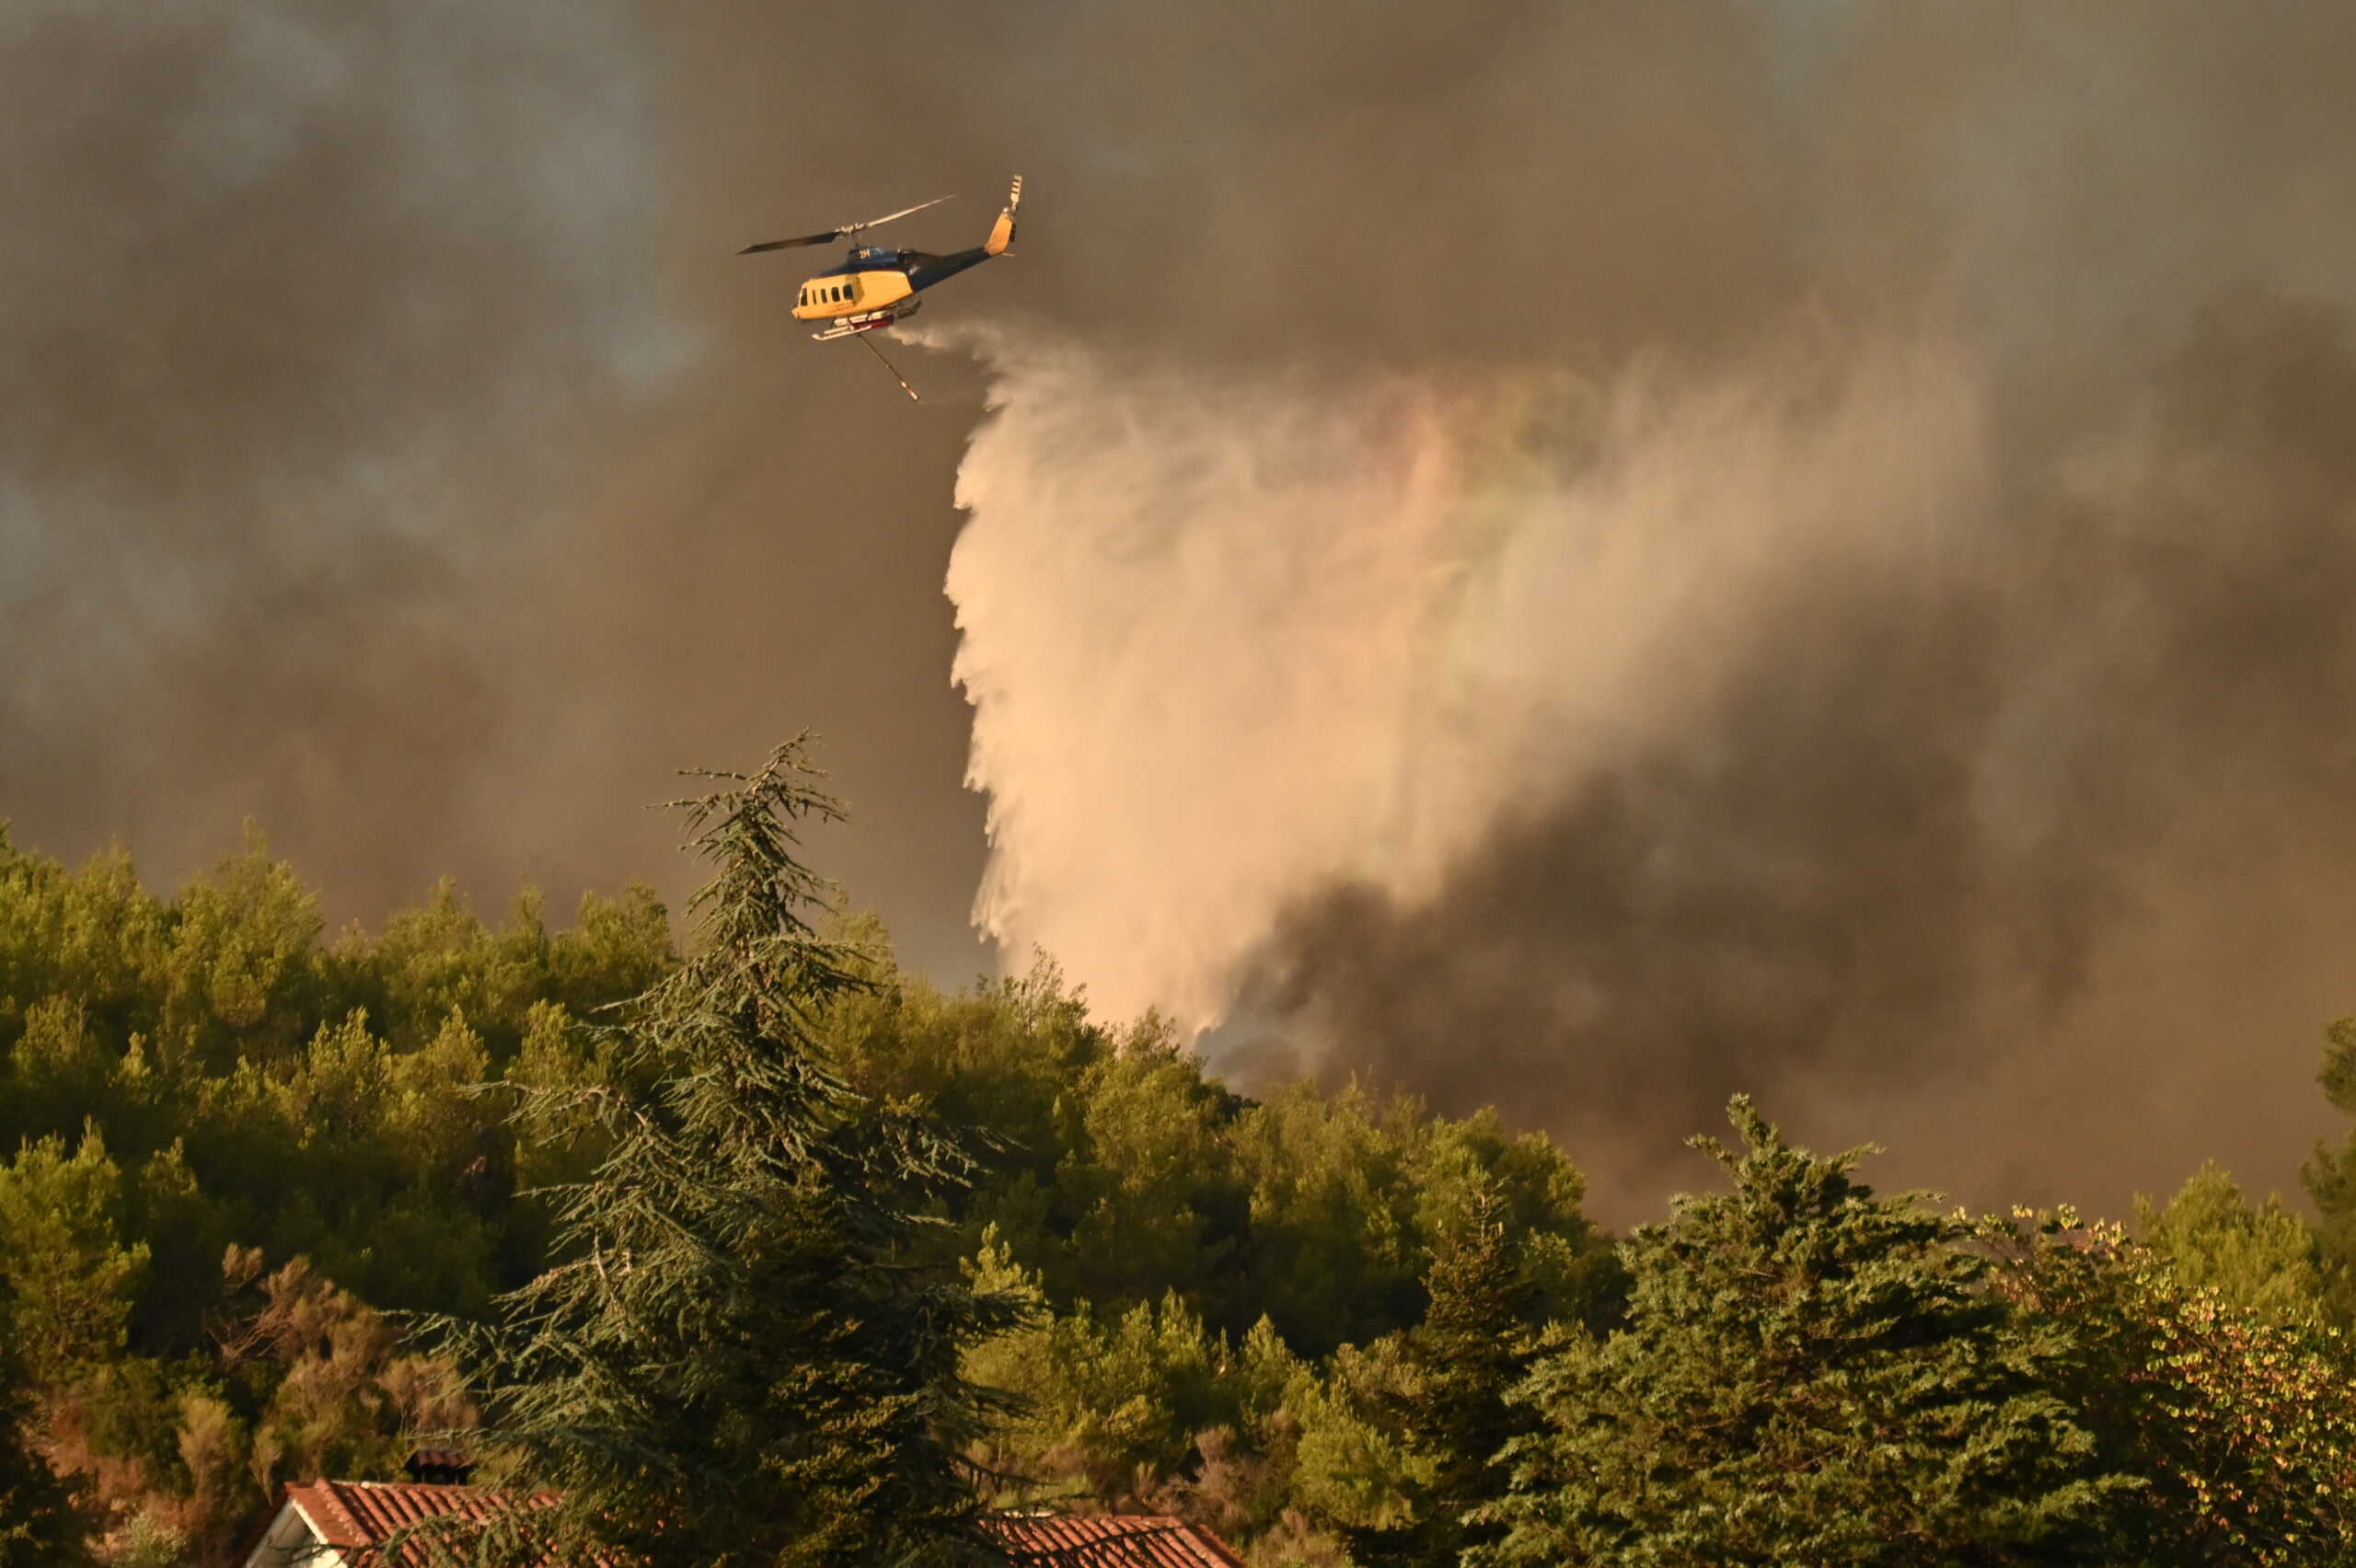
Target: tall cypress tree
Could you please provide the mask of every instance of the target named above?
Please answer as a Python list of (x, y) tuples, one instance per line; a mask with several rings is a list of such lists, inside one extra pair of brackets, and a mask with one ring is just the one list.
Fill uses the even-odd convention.
[(618, 1085), (571, 1092), (525, 1112), (593, 1110), (612, 1151), (586, 1182), (558, 1190), (560, 1263), (502, 1301), (503, 1316), (468, 1341), (491, 1417), (477, 1439), (518, 1490), (545, 1491), (552, 1505), (510, 1512), (466, 1551), (475, 1561), (524, 1561), (554, 1545), (560, 1560), (707, 1567), (934, 1564), (994, 1559), (958, 1454), (992, 1400), (958, 1375), (961, 1348), (1019, 1321), (1023, 1308), (926, 1265), (921, 1206), (964, 1178), (958, 1147), (918, 1114), (866, 1102), (827, 1063), (814, 1029), (828, 1004), (861, 986), (855, 952), (818, 936), (808, 922), (830, 889), (796, 859), (796, 825), (842, 814), (814, 783), (797, 738), (754, 774), (706, 773), (711, 792), (676, 803), (714, 877), (693, 898), (694, 940), (684, 964), (629, 1006), (619, 1030)]

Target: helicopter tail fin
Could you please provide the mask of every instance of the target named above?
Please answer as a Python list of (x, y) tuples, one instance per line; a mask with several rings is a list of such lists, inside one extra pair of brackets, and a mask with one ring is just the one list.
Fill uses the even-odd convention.
[(1013, 178), (1008, 203), (999, 216), (983, 248), (986, 254), (994, 257), (1005, 253), (1012, 243), (1016, 230), (1016, 214), (1021, 202), (1022, 180), (1019, 175)]

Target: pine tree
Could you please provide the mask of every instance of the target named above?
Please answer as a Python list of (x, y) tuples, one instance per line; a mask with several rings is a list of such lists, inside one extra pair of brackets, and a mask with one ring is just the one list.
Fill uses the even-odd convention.
[(1410, 1449), (1431, 1463), (1431, 1481), (1406, 1483), (1409, 1517), (1402, 1523), (1344, 1531), (1352, 1561), (1367, 1568), (1453, 1568), (1465, 1550), (1501, 1539), (1505, 1529), (1495, 1522), (1468, 1522), (1465, 1515), (1503, 1496), (1508, 1473), (1495, 1461), (1510, 1440), (1533, 1427), (1530, 1412), (1506, 1398), (1529, 1372), (1534, 1350), (1531, 1330), (1538, 1294), (1522, 1274), (1508, 1231), (1504, 1202), (1494, 1182), (1482, 1182), (1461, 1214), (1438, 1235), (1425, 1282), (1430, 1302), (1422, 1320), (1407, 1336), (1407, 1361), (1417, 1389), (1400, 1414)]
[(491, 1413), (476, 1437), (514, 1485), (554, 1502), (509, 1512), (487, 1538), (464, 1544), (473, 1560), (528, 1561), (537, 1546), (558, 1546), (562, 1560), (723, 1568), (756, 1564), (907, 1565), (993, 1560), (958, 1453), (992, 1403), (958, 1374), (961, 1349), (1019, 1320), (1022, 1306), (927, 1266), (921, 1206), (964, 1179), (960, 1149), (914, 1111), (872, 1105), (857, 1095), (817, 1049), (814, 1022), (829, 1005), (861, 986), (857, 952), (817, 937), (807, 920), (829, 889), (794, 859), (797, 824), (838, 818), (839, 807), (814, 789), (797, 738), (755, 774), (701, 774), (719, 787), (678, 806), (715, 875), (692, 902), (697, 938), (684, 964), (632, 1004), (620, 1029), (616, 1082), (650, 1088), (550, 1090), (527, 1102), (525, 1113), (568, 1114), (591, 1106), (611, 1151), (587, 1181), (558, 1190), (560, 1264), (503, 1300), (503, 1317), (468, 1342)]
[(2320, 1320), (2328, 1302), (2326, 1274), (2320, 1265), (2316, 1234), (2274, 1194), (2260, 1205), (2250, 1204), (2229, 1173), (2212, 1160), (2204, 1163), (2164, 1207), (2138, 1196), (2135, 1225), (2150, 1252), (2185, 1286), (2213, 1293), (2221, 1302), (2268, 1322), (2289, 1324)]
[(2130, 1478), (2100, 1474), (2091, 1438), (2048, 1386), (2072, 1353), (2066, 1329), (2015, 1313), (1986, 1284), (1987, 1260), (1965, 1245), (1969, 1228), (1910, 1197), (1878, 1198), (1851, 1177), (1865, 1148), (1826, 1159), (1791, 1147), (1739, 1096), (1728, 1112), (1748, 1147), (1738, 1157), (1707, 1137), (1695, 1139), (1733, 1178), (1731, 1193), (1677, 1199), (1669, 1224), (1639, 1229), (1623, 1248), (1634, 1281), (1626, 1328), (1599, 1343), (1585, 1338), (1545, 1358), (1518, 1392), (1542, 1419), (1542, 1430), (1510, 1445), (1514, 1492), (1483, 1516), (1509, 1529), (1504, 1542), (1470, 1559), (1497, 1568), (1573, 1562), (1607, 1568), (1678, 1564), (1945, 1565), (2103, 1561), (2092, 1541)]

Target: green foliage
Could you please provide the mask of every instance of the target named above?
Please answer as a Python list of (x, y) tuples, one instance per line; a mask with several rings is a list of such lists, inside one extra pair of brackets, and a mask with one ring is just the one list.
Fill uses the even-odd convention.
[(923, 1268), (918, 1206), (961, 1183), (967, 1162), (925, 1115), (857, 1095), (820, 1049), (813, 1021), (863, 980), (857, 955), (814, 934), (805, 917), (827, 891), (794, 857), (797, 824), (839, 813), (815, 789), (794, 742), (753, 775), (719, 774), (714, 792), (680, 805), (715, 876), (695, 898), (699, 940), (688, 960), (630, 1007), (618, 1036), (618, 1081), (583, 1088), (533, 1086), (526, 1097), (595, 1118), (607, 1151), (586, 1179), (559, 1193), (559, 1264), (503, 1299), (496, 1324), (463, 1337), (492, 1412), (479, 1437), (520, 1487), (545, 1486), (560, 1500), (546, 1509), (506, 1514), (471, 1550), (536, 1562), (544, 1550), (651, 1564), (917, 1564), (990, 1557), (978, 1502), (956, 1458), (993, 1406), (959, 1366), (969, 1345), (1020, 1320), (1023, 1303)]
[[(822, 940), (803, 922), (826, 894), (791, 856), (793, 824), (829, 812), (785, 759), (705, 802), (700, 842), (721, 865), (694, 958), (679, 967), (663, 906), (645, 889), (584, 900), (560, 930), (528, 887), (489, 922), (448, 882), (375, 932), (324, 933), (318, 900), (258, 836), (168, 896), (148, 893), (119, 850), (73, 870), (0, 843), (0, 1563), (75, 1562), (87, 1533), (110, 1568), (219, 1564), (287, 1479), (389, 1477), (414, 1436), (476, 1419), (451, 1365), (422, 1355), (381, 1308), (478, 1315), (527, 1281), (494, 1388), (501, 1461), (606, 1505), (589, 1530), (648, 1561), (934, 1561), (975, 1547), (962, 1454), (996, 1500), (1170, 1511), (1218, 1530), (1263, 1568), (1458, 1562), (2313, 1563), (2356, 1560), (2356, 1382), (2330, 1324), (2356, 1320), (2356, 1135), (2307, 1165), (2319, 1228), (2205, 1167), (2163, 1206), (2138, 1204), (2139, 1241), (2062, 1216), (1962, 1226), (1854, 1183), (1853, 1163), (1793, 1151), (1743, 1106), (1733, 1194), (1688, 1201), (1619, 1252), (1585, 1220), (1581, 1175), (1552, 1141), (1357, 1086), (1232, 1092), (1160, 1020), (1102, 1023), (1050, 964), (950, 995), (896, 971), (872, 919)], [(2319, 1078), (2334, 1104), (2356, 1115), (2356, 1019), (2331, 1027)]]
[(121, 854), (101, 855), (75, 873), (0, 841), (0, 1149), (97, 1126), (131, 1178), (132, 1219), (158, 1221), (135, 1239), (177, 1254), (178, 1268), (157, 1268), (132, 1316), (134, 1347), (167, 1355), (194, 1349), (214, 1258), (232, 1240), (260, 1246), (276, 1260), (304, 1254), (378, 1306), (475, 1309), (541, 1263), (545, 1216), (514, 1201), (514, 1150), (502, 1104), (472, 1095), (472, 1086), (517, 1060), (530, 1038), (544, 1066), (589, 1013), (642, 990), (673, 962), (663, 906), (641, 888), (617, 901), (585, 897), (574, 930), (550, 934), (528, 890), (502, 930), (485, 928), (446, 883), (425, 908), (396, 915), (374, 940), (353, 930), (323, 950), (315, 895), (251, 834), (245, 847), (167, 902), (144, 893)]
[(1475, 1553), (1480, 1562), (1923, 1564), (2098, 1561), (2090, 1544), (2114, 1494), (2132, 1482), (2100, 1468), (2092, 1437), (2047, 1386), (2073, 1346), (2051, 1320), (2018, 1315), (1983, 1287), (1986, 1262), (1962, 1247), (1969, 1229), (1907, 1197), (1881, 1199), (1851, 1178), (1863, 1149), (1827, 1159), (1792, 1147), (1739, 1096), (1728, 1112), (1747, 1147), (1738, 1155), (1699, 1138), (1732, 1179), (1731, 1193), (1677, 1198), (1669, 1223), (1640, 1229), (1623, 1247), (1634, 1282), (1626, 1327), (1600, 1342), (1579, 1332), (1563, 1335), (1519, 1389), (1542, 1428), (1509, 1446), (1513, 1493), (1477, 1517), (1508, 1529), (1502, 1543)]
[(967, 1269), (977, 1289), (1007, 1291), (1032, 1303), (1031, 1320), (973, 1348), (965, 1357), (968, 1377), (1017, 1395), (1016, 1409), (974, 1445), (973, 1458), (999, 1482), (994, 1502), (1005, 1505), (1055, 1505), (1177, 1515), (1245, 1544), (1255, 1561), (1339, 1563), (1339, 1547), (1308, 1522), (1303, 1413), (1327, 1409), (1316, 1371), (1293, 1354), (1265, 1318), (1239, 1342), (1210, 1329), (1174, 1295), (1102, 1316), (1084, 1301), (1067, 1313), (1047, 1315), (1037, 1278), (1012, 1262), (993, 1231)]
[(1238, 1340), (1264, 1315), (1294, 1350), (1312, 1357), (1410, 1327), (1420, 1319), (1433, 1236), (1474, 1186), (1496, 1184), (1524, 1248), (1524, 1268), (1550, 1313), (1609, 1321), (1622, 1290), (1616, 1262), (1580, 1209), (1585, 1183), (1564, 1152), (1543, 1135), (1512, 1135), (1492, 1112), (1459, 1120), (1433, 1116), (1411, 1096), (1380, 1097), (1354, 1084), (1330, 1096), (1307, 1084), (1280, 1086), (1257, 1103), (1231, 1093), (1153, 1017), (1118, 1032), (1089, 1021), (1082, 1003), (1045, 963), (1026, 976), (947, 997), (918, 980), (879, 973), (875, 991), (847, 1001), (830, 1017), (827, 1041), (854, 1083), (876, 1099), (925, 1102), (953, 1124), (984, 1128), (991, 1141), (973, 1187), (947, 1205), (969, 1257), (990, 1227), (1011, 1259), (1036, 1274), (1044, 1300), (1061, 1312), (1086, 1299), (1103, 1311), (1153, 1304), (1172, 1289), (1214, 1330)]
[(1183, 1280), (1216, 1274), (1232, 1266), (1244, 1203), (1218, 1148), (1221, 1128), (1236, 1106), (1165, 1033), (1141, 1034), (1122, 1050), (1089, 1065), (1078, 1084), (1080, 1111), (1079, 1146), (1058, 1163), (1055, 1184), (1072, 1226), (1062, 1245), (1065, 1289), (1080, 1297), (1116, 1298), (1133, 1293), (1138, 1279)]
[[(2303, 1181), (2318, 1211), (2317, 1252), (2327, 1276), (2334, 1313), (2343, 1326), (2356, 1324), (2356, 1129), (2352, 1129), (2338, 1149), (2319, 1143), (2303, 1169)], [(2346, 1114), (2356, 1117), (2356, 1016), (2336, 1020), (2326, 1029), (2326, 1045), (2317, 1077), (2330, 1104)]]
[(2154, 1256), (2183, 1286), (2211, 1294), (2227, 1307), (2266, 1321), (2286, 1323), (2315, 1320), (2326, 1310), (2327, 1293), (2315, 1234), (2304, 1221), (2272, 1196), (2253, 1208), (2227, 1172), (2212, 1161), (2204, 1164), (2162, 1209), (2139, 1197), (2136, 1204), (2136, 1228)]
[(1419, 1450), (1400, 1414), (1424, 1392), (1422, 1378), (1407, 1355), (1404, 1336), (1394, 1332), (1362, 1346), (1343, 1346), (1322, 1366), (1323, 1376), (1294, 1392), (1299, 1428), (1294, 1491), (1306, 1513), (1345, 1536), (1354, 1530), (1414, 1528), (1417, 1499), (1428, 1493), (1435, 1478), (1434, 1456)]
[[(100, 1173), (49, 1209), (72, 1220), (38, 1251), (94, 1265), (70, 1275), (104, 1297), (40, 1385), (64, 1425), (61, 1454), (114, 1510), (113, 1553), (210, 1552), (250, 1523), (269, 1483), (313, 1462), (387, 1474), (405, 1404), (365, 1376), (302, 1415), (285, 1391), (346, 1377), (243, 1340), (289, 1262), (359, 1312), (388, 1308), (472, 1313), (543, 1270), (556, 1243), (549, 1205), (528, 1190), (585, 1182), (618, 1149), (607, 1095), (647, 1095), (662, 1068), (597, 1018), (673, 971), (667, 917), (646, 891), (583, 900), (571, 930), (551, 930), (529, 889), (490, 925), (447, 882), (379, 931), (323, 938), (317, 897), (250, 833), (244, 847), (168, 897), (148, 894), (119, 851), (71, 870), (0, 841), (0, 1150), (29, 1142), (42, 1183), (55, 1163)], [(973, 1130), (971, 1183), (908, 1197), (951, 1225), (906, 1236), (911, 1262), (971, 1257), (990, 1228), (1050, 1309), (1088, 1320), (1114, 1355), (1140, 1309), (1169, 1353), (1153, 1402), (1165, 1429), (1115, 1462), (1115, 1422), (1043, 1469), (1075, 1495), (1151, 1497), (1290, 1559), (1322, 1562), (1335, 1550), (1312, 1524), (1297, 1453), (1369, 1416), (1332, 1355), (1340, 1345), (1402, 1333), (1419, 1321), (1434, 1237), (1471, 1185), (1497, 1184), (1547, 1310), (1609, 1319), (1613, 1258), (1579, 1213), (1579, 1175), (1547, 1139), (1510, 1135), (1496, 1117), (1433, 1118), (1410, 1100), (1283, 1088), (1258, 1104), (1228, 1091), (1157, 1021), (1101, 1025), (1050, 966), (951, 996), (893, 970), (872, 921), (836, 957), (852, 978), (803, 1018), (852, 1088), (884, 1111)], [(1071, 1378), (1107, 1387), (1095, 1342), (1065, 1324)], [(269, 1265), (225, 1296), (217, 1261), (234, 1246)], [(1242, 1368), (1282, 1366), (1246, 1389)]]
[(1999, 1283), (2009, 1300), (2068, 1330), (2078, 1350), (2060, 1369), (2059, 1386), (2099, 1439), (2107, 1463), (2145, 1478), (2145, 1487), (2112, 1524), (2113, 1562), (2221, 1563), (2269, 1568), (2356, 1561), (2356, 1392), (2338, 1331), (2319, 1325), (2312, 1312), (2279, 1314), (2266, 1297), (2239, 1300), (2177, 1274), (2165, 1252), (2129, 1239), (2117, 1225), (2084, 1226), (2067, 1210), (1982, 1223), (1988, 1248), (2004, 1265)]
[(121, 1244), (122, 1180), (100, 1134), (90, 1128), (69, 1159), (57, 1136), (22, 1147), (11, 1165), (0, 1168), (0, 1280), (6, 1293), (6, 1340), (37, 1380), (52, 1384), (122, 1350), (132, 1306), (149, 1261), (144, 1244)]
[[(318, 897), (249, 831), (245, 847), (168, 898), (148, 894), (119, 850), (71, 870), (0, 838), (0, 1270), (21, 1287), (6, 1311), (30, 1366), (45, 1447), (110, 1516), (110, 1560), (212, 1561), (268, 1505), (270, 1478), (331, 1462), (358, 1476), (388, 1473), (402, 1424), (431, 1404), (405, 1355), (370, 1334), (363, 1391), (298, 1414), (291, 1400), (338, 1377), (360, 1341), (303, 1355), (254, 1348), (232, 1356), (219, 1340), (271, 1309), (267, 1282), (302, 1256), (317, 1265), (306, 1277), (382, 1329), (373, 1307), (479, 1308), (546, 1262), (547, 1212), (516, 1193), (518, 1158), (502, 1103), (474, 1090), (503, 1067), (593, 1077), (599, 1067), (578, 1018), (642, 989), (672, 964), (666, 917), (650, 893), (583, 900), (574, 930), (549, 933), (529, 894), (500, 931), (486, 930), (446, 886), (426, 909), (395, 917), (375, 939), (354, 930), (323, 947)], [(225, 1297), (219, 1261), (233, 1244), (260, 1251), (272, 1266)]]
[(1036, 1282), (1011, 1263), (993, 1237), (970, 1270), (976, 1289), (1011, 1293), (1032, 1305), (1032, 1321), (974, 1347), (964, 1361), (969, 1378), (1022, 1396), (1021, 1414), (999, 1426), (976, 1450), (976, 1458), (995, 1471), (1046, 1483), (1049, 1493), (1139, 1505), (1190, 1460), (1195, 1434), (1218, 1424), (1235, 1424), (1242, 1413), (1224, 1378), (1233, 1355), (1175, 1295), (1102, 1319), (1084, 1302), (1068, 1314), (1050, 1316), (1044, 1309)]
[(1542, 1299), (1523, 1272), (1501, 1194), (1492, 1186), (1473, 1188), (1464, 1208), (1443, 1228), (1425, 1282), (1430, 1302), (1422, 1321), (1404, 1337), (1412, 1388), (1392, 1402), (1394, 1420), (1417, 1464), (1401, 1476), (1402, 1505), (1389, 1517), (1360, 1517), (1345, 1533), (1354, 1560), (1364, 1568), (1454, 1565), (1464, 1553), (1502, 1540), (1504, 1528), (1493, 1519), (1467, 1517), (1505, 1497), (1508, 1475), (1497, 1457), (1535, 1426), (1528, 1406), (1508, 1402), (1508, 1395), (1531, 1371)]
[(667, 971), (671, 959), (667, 913), (650, 889), (633, 885), (618, 902), (592, 894), (582, 898), (572, 929), (553, 934), (546, 928), (543, 895), (527, 886), (512, 901), (505, 924), (494, 931), (475, 915), (454, 882), (445, 878), (425, 905), (396, 913), (375, 939), (349, 932), (322, 958), (321, 970), (337, 1014), (362, 1009), (382, 1020), (386, 1036), (405, 1048), (433, 1038), (454, 1014), (467, 1017), (482, 1038), (489, 1059), (503, 1064), (516, 1053), (536, 1008), (555, 1005), (579, 1018), (649, 988)]

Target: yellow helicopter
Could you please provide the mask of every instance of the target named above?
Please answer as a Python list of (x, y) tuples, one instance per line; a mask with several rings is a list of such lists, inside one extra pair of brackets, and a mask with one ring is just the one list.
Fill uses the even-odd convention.
[[(791, 314), (799, 320), (826, 324), (812, 337), (820, 341), (855, 336), (895, 378), (913, 401), (918, 395), (864, 335), (914, 315), (921, 305), (920, 291), (1008, 250), (1014, 237), (1023, 180), (1015, 176), (1007, 203), (981, 246), (944, 255), (854, 245), (838, 266), (803, 282)], [(748, 245), (737, 253), (743, 255), (827, 244), (927, 209), (951, 198), (942, 197), (872, 220), (847, 225), (814, 235)]]

